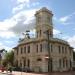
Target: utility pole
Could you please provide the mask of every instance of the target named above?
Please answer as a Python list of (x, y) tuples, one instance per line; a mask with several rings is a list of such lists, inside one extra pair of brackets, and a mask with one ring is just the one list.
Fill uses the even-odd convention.
[(23, 63), (24, 57), (22, 57), (22, 62), (21, 71), (21, 75), (22, 75), (22, 73), (24, 65)]
[(47, 34), (47, 40), (48, 44), (47, 42), (48, 54), (48, 72), (50, 73), (51, 72), (51, 68), (52, 64), (51, 63), (51, 59), (50, 48), (49, 37), (50, 33), (49, 35), (49, 31), (48, 29), (45, 33)]

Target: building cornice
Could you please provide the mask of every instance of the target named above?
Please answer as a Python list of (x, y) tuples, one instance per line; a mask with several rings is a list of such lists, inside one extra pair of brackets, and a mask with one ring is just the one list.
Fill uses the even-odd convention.
[[(30, 39), (24, 40), (18, 44), (18, 46), (25, 45), (32, 43), (35, 43), (45, 41), (49, 41), (47, 39), (43, 38), (32, 38), (34, 39)], [(68, 42), (57, 38), (50, 38), (49, 42), (55, 43), (66, 44), (64, 45), (69, 45)]]

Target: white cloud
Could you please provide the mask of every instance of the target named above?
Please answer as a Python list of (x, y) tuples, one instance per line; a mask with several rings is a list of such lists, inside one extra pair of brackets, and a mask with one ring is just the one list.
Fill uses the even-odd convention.
[(4, 38), (8, 38), (15, 37), (15, 34), (13, 32), (9, 31), (0, 31), (0, 37)]
[(53, 36), (56, 38), (61, 38), (61, 33), (62, 35), (61, 31), (57, 30), (58, 29), (53, 29)]
[(62, 39), (66, 40), (70, 38), (70, 36), (64, 35), (63, 34)]
[(5, 38), (5, 37), (8, 38), (16, 36), (15, 35), (13, 32), (8, 30), (9, 29), (12, 27), (14, 27), (16, 25), (17, 21), (16, 21), (12, 18), (8, 18), (10, 19), (5, 19), (4, 21), (0, 21), (0, 37)]
[(60, 18), (59, 21), (65, 24), (69, 24), (71, 22), (66, 22), (69, 20), (75, 15), (75, 12), (74, 12), (71, 14)]
[(35, 16), (34, 18), (35, 11), (38, 9), (34, 9), (32, 10), (26, 10), (22, 11), (15, 15), (14, 16), (13, 18), (17, 21), (17, 24), (13, 27), (9, 29), (13, 31), (16, 33), (21, 33), (27, 30), (33, 29), (35, 26)]
[[(56, 29), (53, 29), (53, 31), (54, 33), (53, 33), (55, 37), (63, 39), (63, 40), (68, 41), (69, 43), (73, 48), (75, 48), (75, 35), (71, 37), (66, 35), (63, 35), (61, 37), (58, 37), (61, 32), (59, 30)], [(75, 49), (74, 50), (75, 50)]]
[(62, 22), (66, 22), (70, 17), (69, 16), (65, 16), (65, 17), (60, 18), (61, 23)]
[(7, 19), (3, 21), (0, 22), (0, 31), (3, 30), (7, 30), (11, 27), (13, 27), (16, 23), (16, 21), (11, 18), (12, 19)]
[(21, 4), (13, 8), (12, 12), (13, 14), (22, 10), (25, 5), (26, 4)]
[(73, 20), (74, 17), (75, 19), (74, 15), (75, 17), (75, 12), (72, 13), (72, 14), (58, 18), (54, 16), (53, 20), (54, 18), (54, 22), (55, 21), (59, 23), (64, 25), (68, 25), (73, 24), (71, 25), (75, 24), (75, 22)]
[(29, 2), (30, 4), (30, 0), (16, 0), (16, 5), (12, 10), (13, 15), (14, 14), (22, 10), (23, 9), (24, 11), (24, 7), (29, 7), (30, 6)]
[(29, 0), (17, 0), (17, 3), (29, 3), (31, 1)]
[(60, 34), (61, 32), (59, 30), (55, 29), (53, 29), (53, 34), (56, 35)]
[(29, 8), (33, 6), (34, 8), (35, 6), (41, 4), (36, 0), (17, 0), (16, 5), (12, 10), (13, 15), (14, 14), (21, 11), (25, 10), (25, 8)]
[(75, 35), (71, 37), (66, 40), (70, 43), (71, 46), (75, 48)]
[(34, 2), (36, 3), (32, 3), (32, 6), (35, 6), (41, 4), (38, 2)]
[(7, 40), (4, 42), (8, 44), (15, 42), (13, 41), (9, 40), (11, 41)]
[(34, 16), (35, 12), (37, 9), (32, 9), (34, 10), (25, 10), (18, 13), (14, 15), (8, 19), (3, 20), (5, 21), (0, 21), (0, 36), (1, 38), (5, 38), (6, 37), (7, 38), (16, 37), (15, 33), (16, 35), (16, 33), (21, 34), (21, 33), (27, 31), (25, 30), (30, 30), (34, 28), (35, 26), (35, 20)]

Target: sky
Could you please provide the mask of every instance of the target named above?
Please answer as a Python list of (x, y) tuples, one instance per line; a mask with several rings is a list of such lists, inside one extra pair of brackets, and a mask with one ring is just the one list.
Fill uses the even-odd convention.
[(24, 36), (21, 34), (27, 30), (31, 30), (32, 32), (31, 36), (34, 33), (35, 29), (34, 30), (35, 26), (35, 17), (34, 15), (36, 11), (43, 7), (47, 7), (51, 12), (52, 10), (53, 16), (53, 27), (54, 27), (53, 31), (54, 37), (60, 38), (69, 42), (70, 45), (74, 48), (75, 48), (75, 0), (0, 0), (0, 49), (4, 49), (3, 48), (7, 50), (10, 50), (18, 44), (19, 38), (21, 38)]

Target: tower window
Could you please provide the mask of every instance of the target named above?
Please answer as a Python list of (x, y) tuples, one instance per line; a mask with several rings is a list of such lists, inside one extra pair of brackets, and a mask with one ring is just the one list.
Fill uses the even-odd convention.
[(37, 50), (37, 54), (38, 52), (38, 45), (36, 45), (37, 49), (36, 47)]
[(37, 21), (40, 22), (41, 18), (39, 16)]
[(48, 15), (47, 20), (47, 22), (50, 22), (50, 17)]
[(40, 44), (40, 52), (42, 52), (42, 44)]
[(38, 37), (38, 31), (37, 33), (37, 39)]
[(40, 37), (41, 35), (41, 29), (40, 31)]

